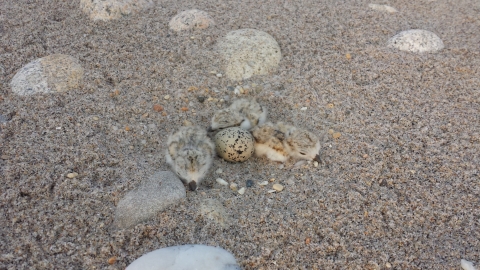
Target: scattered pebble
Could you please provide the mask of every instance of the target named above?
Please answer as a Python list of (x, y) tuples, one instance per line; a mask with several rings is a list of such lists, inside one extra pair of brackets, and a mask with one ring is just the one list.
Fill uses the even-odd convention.
[(23, 96), (40, 93), (44, 94), (48, 93), (65, 92), (77, 88), (79, 88), (83, 80), (84, 71), (77, 59), (68, 55), (58, 54), (54, 54), (41, 58), (37, 59), (23, 66), (15, 75), (12, 79), (10, 85), (13, 92), (18, 95)]
[(159, 105), (160, 104), (156, 104), (154, 105), (153, 106), (153, 110), (157, 112), (160, 112), (164, 110), (163, 106)]
[(154, 4), (152, 0), (89, 0), (80, 0), (80, 6), (83, 11), (89, 15), (90, 19), (95, 20), (99, 20), (106, 21), (114, 19), (118, 19), (134, 13), (136, 13), (145, 10), (154, 6)]
[(183, 126), (193, 126), (193, 123), (191, 121), (185, 120), (183, 122)]
[(219, 78), (223, 76), (221, 73), (216, 74), (217, 78), (218, 76)]
[(328, 132), (329, 134), (333, 134), (335, 131), (333, 129), (329, 129)]
[(230, 189), (234, 191), (237, 191), (238, 187), (239, 186), (235, 183), (231, 183), (230, 185)]
[(197, 96), (197, 100), (201, 103), (203, 103), (205, 100), (205, 96)]
[(170, 99), (170, 95), (165, 95), (164, 98), (165, 100), (169, 100)]
[(94, 121), (98, 121), (100, 119), (98, 117), (94, 116), (93, 119)]
[(399, 12), (394, 8), (393, 7), (386, 5), (374, 4), (370, 4), (368, 5), (371, 9), (379, 11), (385, 11), (390, 13), (394, 13)]
[(246, 187), (248, 188), (253, 186), (254, 184), (253, 180), (247, 180), (246, 183)]
[(227, 78), (238, 81), (247, 79), (255, 75), (262, 75), (267, 74), (276, 70), (281, 58), (281, 50), (278, 44), (274, 38), (265, 32), (253, 29), (242, 29), (229, 32), (224, 38), (219, 41), (217, 46), (220, 52), (227, 64), (225, 71)]
[(340, 138), (341, 137), (341, 133), (337, 132), (336, 132), (332, 134), (333, 138), (336, 139)]
[(283, 190), (284, 189), (283, 185), (279, 184), (274, 184), (273, 187), (273, 189), (279, 192)]
[[(180, 31), (192, 29), (205, 29), (214, 24), (214, 20), (207, 12), (195, 9), (191, 9), (193, 10), (188, 10), (181, 12), (171, 19), (169, 23), (169, 28), (175, 31)], [(191, 39), (195, 39), (192, 36)]]
[(275, 193), (277, 191), (275, 190), (271, 190), (267, 191), (267, 193)]
[(74, 178), (79, 175), (77, 174), (79, 173), (74, 172), (72, 173), (68, 173), (67, 176), (69, 178)]
[(268, 181), (264, 181), (258, 184), (261, 186), (265, 186), (268, 185), (269, 182)]
[(473, 264), (472, 262), (462, 259), (461, 260), (461, 266), (463, 269), (464, 270), (476, 270), (476, 269)]
[(181, 110), (182, 111), (184, 112), (188, 111), (188, 108), (186, 107), (182, 107)]
[(310, 244), (311, 240), (311, 238), (306, 238), (305, 240), (305, 244), (308, 244), (306, 245)]
[(221, 178), (217, 178), (216, 181), (218, 183), (221, 185), (227, 186), (229, 185), (228, 182)]
[(364, 154), (363, 157), (364, 158), (368, 158), (370, 156), (368, 154)]
[(246, 189), (244, 188), (246, 187), (242, 187), (242, 188), (238, 190), (238, 192), (241, 196), (242, 195), (244, 194)]
[(319, 163), (316, 161), (313, 162), (314, 167), (318, 167)]
[(386, 266), (387, 268), (391, 268), (393, 266), (388, 262), (387, 261)]
[(387, 43), (387, 47), (395, 48), (402, 51), (407, 51), (415, 53), (430, 52), (436, 52), (441, 50), (445, 47), (442, 41), (435, 33), (425, 30), (419, 29), (414, 29), (401, 32), (389, 39)]
[(108, 264), (111, 265), (115, 264), (117, 260), (118, 259), (114, 256), (108, 259)]
[(275, 178), (273, 178), (269, 179), (270, 182), (274, 182), (275, 180)]
[(352, 57), (350, 53), (346, 53), (345, 58), (346, 56), (346, 59), (350, 60)]
[(309, 108), (306, 107), (303, 107), (299, 110), (304, 111), (305, 111)]

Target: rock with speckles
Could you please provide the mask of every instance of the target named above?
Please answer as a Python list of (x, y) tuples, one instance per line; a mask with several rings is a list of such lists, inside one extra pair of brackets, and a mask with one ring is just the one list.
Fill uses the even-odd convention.
[(80, 0), (80, 6), (83, 11), (89, 15), (90, 19), (94, 20), (98, 20), (107, 21), (116, 19), (151, 8), (154, 5), (152, 0)]
[(419, 53), (436, 52), (441, 50), (445, 47), (442, 41), (435, 33), (425, 30), (417, 29), (412, 29), (414, 30), (403, 31), (389, 39), (387, 43), (387, 47), (395, 48), (402, 51), (407, 51), (415, 53)]
[(169, 23), (169, 28), (175, 31), (180, 31), (194, 29), (205, 29), (214, 24), (214, 20), (207, 12), (195, 9), (191, 9), (193, 10), (188, 10), (181, 12), (171, 19)]

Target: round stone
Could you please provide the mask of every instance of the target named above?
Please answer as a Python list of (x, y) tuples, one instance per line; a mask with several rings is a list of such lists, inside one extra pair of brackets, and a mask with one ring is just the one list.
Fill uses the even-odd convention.
[(273, 189), (279, 192), (283, 190), (284, 186), (283, 188), (283, 185), (279, 184), (274, 184), (273, 187)]
[(281, 51), (279, 46), (275, 39), (265, 32), (253, 29), (240, 29), (228, 33), (225, 37), (221, 39), (217, 45), (217, 49), (222, 56), (225, 63), (225, 73), (228, 78), (237, 81), (247, 79), (255, 75), (264, 75), (276, 71), (281, 58)]
[(252, 187), (254, 184), (255, 183), (251, 180), (247, 180), (246, 183), (246, 187)]
[(145, 10), (153, 6), (153, 0), (80, 0), (80, 7), (85, 13), (89, 14), (90, 19), (95, 20), (101, 20), (106, 21), (116, 19)]
[(193, 29), (205, 29), (214, 24), (214, 20), (207, 12), (195, 9), (187, 10), (180, 13), (173, 17), (169, 23), (169, 28), (175, 31), (179, 31)]
[(389, 39), (387, 43), (387, 47), (395, 48), (402, 51), (407, 51), (416, 53), (429, 52), (436, 52), (443, 49), (444, 45), (441, 39), (435, 34), (429, 31), (425, 30), (417, 29), (412, 29), (414, 30), (403, 31)]
[(10, 84), (12, 91), (19, 95), (30, 95), (40, 93), (46, 93), (65, 92), (72, 89), (78, 88), (82, 84), (84, 71), (78, 60), (70, 56), (61, 54), (55, 54), (34, 60), (20, 69), (13, 78)]
[(218, 155), (228, 161), (235, 162), (242, 162), (246, 160), (251, 157), (254, 151), (254, 141), (253, 137), (251, 133), (238, 127), (230, 127), (222, 130), (215, 135), (215, 141), (216, 151)]

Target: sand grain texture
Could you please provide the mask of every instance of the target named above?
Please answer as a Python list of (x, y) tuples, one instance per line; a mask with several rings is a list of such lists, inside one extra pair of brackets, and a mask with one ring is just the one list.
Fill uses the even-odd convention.
[[(479, 186), (480, 112), (480, 6), (477, 0), (389, 1), (399, 12), (392, 14), (369, 9), (370, 1), (213, 1), (153, 1), (154, 7), (111, 21), (92, 21), (79, 7), (79, 1), (57, 1), (1, 0), (0, 6), (0, 113), (5, 121), (0, 121), (0, 269), (123, 269), (141, 255), (159, 248), (187, 244), (219, 245), (233, 254), (243, 269), (384, 269), (389, 265), (394, 269), (460, 269), (460, 260), (465, 259), (478, 265), (480, 256), (480, 191)], [(321, 161), (318, 166), (288, 162), (282, 167), (266, 159), (253, 157), (242, 163), (229, 163), (216, 156), (211, 170), (196, 192), (188, 192), (184, 201), (129, 229), (110, 230), (118, 201), (156, 171), (169, 170), (164, 158), (167, 136), (186, 121), (207, 128), (215, 110), (227, 107), (236, 96), (233, 91), (239, 83), (227, 79), (221, 59), (216, 50), (217, 41), (231, 31), (246, 28), (256, 29), (270, 34), (278, 43), (283, 55), (277, 70), (260, 76), (256, 75), (242, 82), (250, 91), (239, 96), (253, 96), (269, 110), (269, 121), (290, 123), (316, 132), (321, 141)], [(53, 54), (65, 54), (76, 58), (84, 69), (83, 84), (65, 93), (18, 96), (11, 91), (10, 83), (17, 70), (33, 60)], [(386, 48), (387, 40), (399, 32), (410, 29), (423, 29), (436, 33), (443, 41), (445, 49), (433, 54), (418, 54)], [(182, 10), (202, 9), (215, 20), (215, 25), (206, 29), (177, 32), (168, 29), (169, 20)], [(201, 214), (200, 203), (210, 197), (223, 205), (231, 219), (230, 227), (224, 228)], [(259, 183), (276, 178), (265, 187), (255, 184), (242, 195), (216, 183), (214, 171), (222, 167), (221, 178), (244, 188), (247, 180)], [(267, 193), (276, 182), (286, 188), (281, 192)], [(73, 178), (65, 177), (71, 171), (79, 174)], [(163, 107), (160, 112), (151, 108), (157, 104)]]

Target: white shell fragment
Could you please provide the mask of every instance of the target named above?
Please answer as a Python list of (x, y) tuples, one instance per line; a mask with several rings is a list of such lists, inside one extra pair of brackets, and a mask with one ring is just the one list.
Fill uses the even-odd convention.
[(264, 181), (258, 184), (261, 186), (265, 186), (268, 185), (269, 182), (268, 181)]
[(202, 245), (186, 245), (182, 246), (176, 246), (159, 249), (146, 254), (132, 262), (125, 270), (173, 270), (188, 269), (231, 270), (238, 270), (242, 269), (238, 265), (233, 255), (227, 251), (219, 247), (215, 247)]
[(441, 50), (445, 47), (442, 41), (436, 34), (426, 30), (417, 29), (412, 30), (403, 31), (389, 39), (387, 43), (387, 47), (395, 48), (402, 51), (407, 51), (416, 53), (431, 52), (436, 52)]
[(145, 10), (153, 6), (153, 0), (80, 0), (80, 6), (83, 11), (89, 15), (90, 19), (94, 20), (98, 20), (107, 21), (116, 19)]
[(283, 190), (284, 189), (283, 185), (279, 184), (274, 184), (273, 187), (273, 189), (279, 192)]
[(277, 191), (275, 190), (270, 190), (266, 192), (270, 193), (275, 193)]
[(230, 185), (230, 189), (234, 191), (237, 191), (238, 185), (235, 183), (231, 183)]
[(226, 186), (230, 185), (228, 183), (228, 182), (221, 178), (217, 178), (216, 181), (218, 184)]
[(242, 188), (238, 190), (238, 192), (241, 196), (242, 195), (244, 194), (246, 189), (244, 188), (246, 187), (242, 187)]
[(379, 11), (383, 11), (391, 13), (395, 13), (398, 12), (395, 8), (387, 5), (374, 4), (370, 4), (368, 5), (371, 9)]
[(226, 68), (226, 76), (230, 79), (238, 81), (247, 79), (255, 75), (262, 75), (276, 71), (281, 58), (281, 51), (279, 46), (275, 39), (265, 32), (253, 29), (240, 29), (228, 33), (224, 38), (220, 40), (217, 46), (218, 51), (222, 56), (225, 62)]
[(46, 93), (65, 92), (72, 89), (79, 88), (83, 80), (84, 71), (78, 60), (70, 56), (61, 54), (54, 54), (41, 58), (37, 59), (29, 63), (20, 69), (12, 79), (10, 85), (12, 90), (15, 94), (23, 96), (41, 93)]
[(171, 19), (169, 23), (169, 28), (175, 31), (179, 31), (193, 29), (205, 29), (214, 24), (214, 20), (207, 12), (195, 9), (191, 9), (193, 10), (188, 10), (181, 12)]
[(476, 269), (473, 264), (472, 262), (462, 259), (461, 260), (461, 266), (463, 270), (476, 270)]

